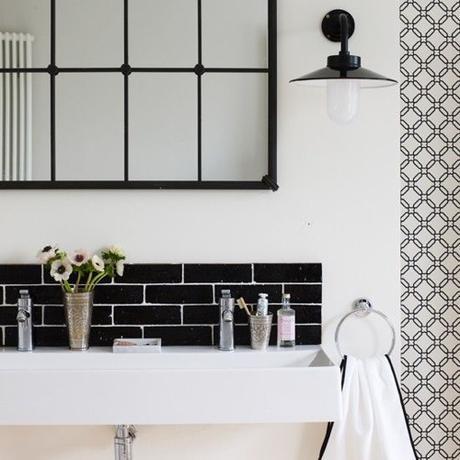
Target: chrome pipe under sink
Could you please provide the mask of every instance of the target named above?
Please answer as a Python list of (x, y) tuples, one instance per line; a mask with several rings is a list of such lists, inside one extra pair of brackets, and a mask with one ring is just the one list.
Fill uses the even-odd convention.
[(132, 447), (136, 434), (136, 428), (132, 425), (118, 425), (116, 428), (116, 432), (114, 440), (115, 460), (133, 460), (132, 451)]

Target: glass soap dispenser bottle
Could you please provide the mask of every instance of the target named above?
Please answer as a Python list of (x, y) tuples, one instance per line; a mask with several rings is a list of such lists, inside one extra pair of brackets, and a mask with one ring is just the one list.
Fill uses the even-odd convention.
[(291, 308), (290, 303), (290, 294), (283, 294), (282, 299), (282, 306), (277, 312), (277, 341), (278, 347), (295, 347), (295, 310)]

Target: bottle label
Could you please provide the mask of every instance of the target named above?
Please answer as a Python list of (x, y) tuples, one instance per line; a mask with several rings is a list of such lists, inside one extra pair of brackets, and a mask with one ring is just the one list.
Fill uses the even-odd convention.
[(293, 316), (285, 316), (280, 318), (279, 317), (280, 325), (280, 339), (283, 341), (291, 341), (295, 340), (295, 317)]

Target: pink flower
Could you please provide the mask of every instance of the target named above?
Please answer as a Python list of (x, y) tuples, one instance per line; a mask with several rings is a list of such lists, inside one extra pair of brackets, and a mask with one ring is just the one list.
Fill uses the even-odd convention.
[(72, 255), (70, 257), (70, 261), (73, 265), (78, 266), (80, 266), (84, 264), (88, 261), (90, 257), (88, 252), (86, 250), (80, 249), (75, 251), (74, 251)]
[(46, 264), (51, 259), (57, 256), (57, 249), (56, 247), (51, 245), (47, 245), (41, 249), (37, 255), (37, 257), (41, 264)]

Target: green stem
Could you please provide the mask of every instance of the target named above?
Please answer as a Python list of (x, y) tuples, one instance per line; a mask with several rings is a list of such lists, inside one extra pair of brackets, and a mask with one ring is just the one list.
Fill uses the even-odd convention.
[(65, 280), (63, 282), (64, 290), (68, 293), (73, 293), (72, 288), (69, 282)]
[(92, 282), (90, 287), (90, 291), (92, 291), (95, 287), (103, 278), (107, 276), (107, 273), (103, 272), (96, 276)]
[(90, 272), (89, 276), (88, 277), (87, 281), (85, 285), (84, 291), (87, 292), (89, 292), (89, 287), (92, 279), (93, 273), (94, 272)]
[(74, 287), (74, 292), (77, 293), (78, 291), (79, 285), (81, 278), (81, 273), (79, 270), (78, 273), (76, 283)]

